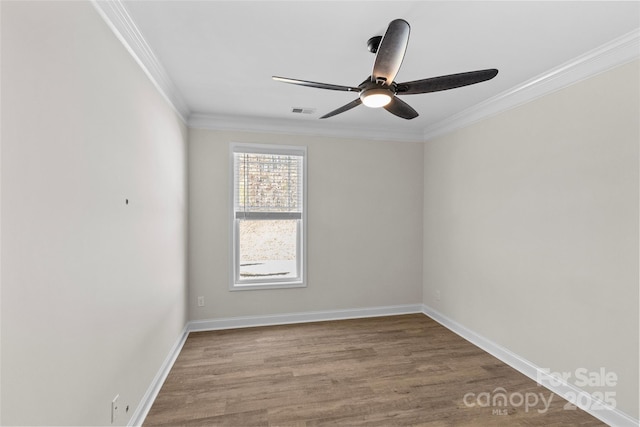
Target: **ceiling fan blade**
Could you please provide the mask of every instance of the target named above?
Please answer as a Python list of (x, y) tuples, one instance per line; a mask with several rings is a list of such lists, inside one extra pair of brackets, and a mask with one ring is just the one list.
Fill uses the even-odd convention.
[(328, 113), (321, 117), (319, 119), (323, 119), (331, 117), (349, 110), (355, 107), (360, 105), (362, 102), (360, 98), (358, 98), (353, 101), (339, 108)]
[(410, 28), (408, 22), (402, 19), (396, 19), (390, 23), (386, 32), (381, 41), (377, 51), (371, 78), (372, 82), (378, 82), (382, 81), (388, 85), (392, 83), (401, 66), (408, 43)]
[(394, 96), (390, 103), (383, 107), (391, 113), (399, 117), (409, 120), (414, 118), (420, 115), (410, 106), (407, 103)]
[(417, 94), (433, 92), (452, 89), (478, 83), (489, 80), (495, 77), (498, 73), (497, 69), (482, 70), (441, 76), (397, 84), (397, 93), (403, 94)]
[(359, 93), (360, 89), (356, 87), (336, 85), (331, 84), (308, 81), (288, 78), (276, 76), (272, 76), (273, 80), (291, 84), (299, 85), (318, 88), (331, 90), (344, 91), (355, 91)]

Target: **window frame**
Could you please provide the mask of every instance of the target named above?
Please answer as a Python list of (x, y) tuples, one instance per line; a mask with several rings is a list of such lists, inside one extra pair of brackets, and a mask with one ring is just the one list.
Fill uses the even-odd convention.
[[(230, 194), (229, 198), (230, 248), (229, 291), (274, 289), (307, 287), (307, 260), (306, 256), (307, 226), (307, 147), (299, 145), (282, 145), (255, 143), (246, 143), (230, 142), (229, 147), (229, 172)], [(296, 263), (298, 268), (298, 277), (287, 279), (280, 278), (266, 279), (249, 279), (239, 280), (240, 273), (239, 238), (240, 219), (236, 217), (235, 202), (236, 181), (234, 153), (274, 154), (279, 155), (294, 155), (302, 157), (302, 210), (297, 231)], [(256, 219), (269, 220), (270, 213), (252, 213), (248, 216)]]

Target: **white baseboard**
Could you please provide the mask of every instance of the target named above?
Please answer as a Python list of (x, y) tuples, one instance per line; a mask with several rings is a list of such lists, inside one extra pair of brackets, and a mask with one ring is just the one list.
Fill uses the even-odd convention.
[(296, 323), (302, 323), (357, 318), (375, 317), (416, 313), (422, 313), (422, 305), (417, 303), (412, 305), (402, 305), (354, 309), (323, 311), (259, 316), (237, 317), (192, 321), (187, 323), (178, 339), (170, 351), (129, 421), (128, 426), (142, 426), (145, 419), (162, 386), (181, 350), (188, 336), (189, 332), (228, 329)]
[(463, 338), (567, 400), (572, 396), (580, 396), (578, 407), (611, 426), (630, 427), (639, 425), (638, 420), (615, 408), (609, 408), (602, 402), (596, 399), (588, 393), (571, 384), (565, 382), (558, 385), (559, 381), (531, 362), (460, 324), (426, 305), (416, 304), (404, 305), (295, 313), (260, 316), (235, 317), (192, 321), (188, 322), (166, 358), (128, 423), (129, 426), (141, 426), (185, 342), (189, 332), (240, 328), (336, 320), (386, 316), (419, 313), (423, 313)]
[(187, 338), (188, 334), (187, 326), (185, 326), (177, 340), (171, 349), (138, 405), (137, 406), (127, 425), (130, 426), (142, 426), (145, 419), (162, 386), (175, 362)]
[(189, 322), (187, 326), (189, 332), (239, 328), (274, 325), (314, 322), (347, 319), (374, 317), (419, 313), (423, 312), (421, 304), (412, 304), (410, 305), (401, 305), (378, 307), (337, 310), (306, 312), (259, 316), (236, 317), (193, 321)]
[[(542, 368), (460, 324), (431, 308), (423, 304), (423, 313), (468, 341), (507, 364), (556, 394), (572, 402), (577, 402), (576, 406), (611, 426), (630, 427), (639, 425), (639, 421), (616, 408), (609, 407), (603, 402), (595, 398), (589, 393), (571, 384), (559, 381), (550, 375)], [(571, 397), (579, 397), (577, 401)]]

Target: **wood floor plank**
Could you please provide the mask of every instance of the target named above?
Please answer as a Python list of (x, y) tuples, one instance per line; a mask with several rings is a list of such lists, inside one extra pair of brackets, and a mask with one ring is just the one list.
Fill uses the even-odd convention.
[[(166, 380), (145, 421), (145, 426), (321, 426), (325, 425), (374, 426), (414, 425), (434, 427), (451, 426), (547, 426), (560, 425), (599, 426), (605, 425), (582, 410), (564, 410), (564, 400), (422, 314), (191, 333)], [(527, 407), (522, 404), (486, 405), (474, 399), (482, 393), (493, 397), (502, 392), (506, 395), (538, 396), (552, 402), (546, 410), (543, 402)], [(465, 398), (466, 393), (474, 393), (473, 399)]]

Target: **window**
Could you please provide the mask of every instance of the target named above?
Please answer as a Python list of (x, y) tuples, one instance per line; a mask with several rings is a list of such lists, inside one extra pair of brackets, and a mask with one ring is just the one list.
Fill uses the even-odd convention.
[(232, 178), (232, 244), (233, 274), (230, 290), (306, 286), (305, 268), (306, 154), (306, 147), (241, 144), (231, 144)]

